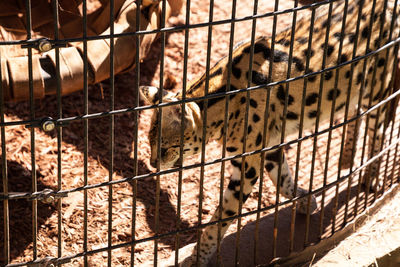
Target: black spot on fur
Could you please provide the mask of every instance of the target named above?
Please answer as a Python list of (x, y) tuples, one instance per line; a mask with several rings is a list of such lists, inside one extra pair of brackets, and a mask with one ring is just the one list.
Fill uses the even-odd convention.
[(241, 169), (241, 163), (235, 160), (231, 160), (231, 163), (233, 166), (238, 168)]
[(345, 107), (346, 103), (345, 102), (340, 104), (335, 108), (335, 111), (338, 111)]
[(234, 152), (238, 150), (236, 147), (228, 147), (225, 149), (229, 152)]
[(256, 146), (260, 145), (262, 141), (262, 137), (261, 133), (258, 133), (256, 140), (256, 144), (255, 142)]
[(315, 103), (317, 102), (318, 98), (319, 95), (316, 93), (312, 93), (308, 95), (306, 99), (306, 106), (310, 106)]
[(269, 125), (268, 129), (271, 130), (272, 130), (275, 125), (276, 122), (275, 119), (272, 119)]
[(378, 61), (378, 67), (380, 67), (384, 66), (385, 62), (385, 58), (380, 58)]
[(356, 34), (352, 33), (348, 35), (349, 41), (350, 43), (354, 43), (355, 39), (355, 35)]
[(302, 60), (296, 57), (293, 57), (293, 62), (294, 62), (297, 69), (297, 70), (301, 72), (302, 70), (303, 72), (305, 68), (303, 63)]
[(289, 111), (288, 113), (287, 111), (286, 117), (287, 119), (292, 120), (297, 120), (298, 118), (298, 114), (297, 114), (293, 112)]
[(246, 102), (246, 97), (241, 97), (240, 101), (242, 105), (243, 104)]
[(283, 38), (279, 40), (278, 39), (277, 43), (287, 47), (290, 46), (290, 40), (288, 40)]
[(243, 56), (243, 54), (241, 54), (233, 58), (232, 63), (232, 74), (233, 74), (235, 78), (239, 79), (241, 75), (241, 69), (236, 66), (239, 63)]
[(227, 209), (226, 211), (225, 209), (225, 214), (229, 216), (232, 216), (236, 214), (237, 213), (231, 210)]
[[(238, 200), (240, 200), (240, 191), (238, 191), (234, 193), (234, 197)], [(242, 194), (243, 203), (244, 202), (245, 202), (249, 196), (251, 194)]]
[(239, 108), (235, 113), (235, 119), (237, 119), (240, 113), (240, 112)]
[(254, 99), (250, 99), (250, 106), (254, 107), (252, 108), (257, 108), (258, 104), (257, 103)]
[(326, 71), (324, 76), (325, 80), (329, 81), (333, 76), (333, 75), (332, 71)]
[(272, 171), (275, 166), (273, 163), (267, 163), (265, 166), (265, 167), (268, 172)]
[[(271, 49), (260, 42), (258, 42), (254, 44), (254, 52), (255, 54), (259, 53), (263, 53), (263, 55), (264, 59), (269, 60), (271, 59)], [(288, 59), (288, 54), (284, 52), (277, 50), (275, 50), (274, 53), (273, 60), (274, 62), (278, 62), (287, 61)], [(250, 45), (243, 50), (243, 52), (248, 53), (250, 53)]]
[[(309, 82), (315, 82), (317, 77), (315, 76), (317, 75), (312, 75), (314, 76), (310, 76), (307, 78)], [(306, 70), (307, 75), (308, 73), (312, 73), (315, 72), (311, 69), (307, 69), (309, 70)]]
[(253, 114), (253, 122), (257, 123), (260, 119), (260, 118), (257, 114)]
[(334, 99), (335, 95), (336, 92), (336, 98), (340, 95), (341, 91), (338, 89), (332, 89), (328, 92), (327, 99), (331, 101)]
[(222, 74), (222, 68), (221, 67), (216, 70), (217, 71), (212, 72), (209, 76), (210, 79), (214, 77)]
[(275, 50), (274, 53), (274, 62), (280, 62), (287, 61), (288, 59), (288, 54), (285, 52), (279, 50)]
[[(278, 87), (277, 94), (277, 98), (282, 102), (280, 103), (284, 104), (286, 99), (286, 94), (285, 89), (283, 85), (281, 85)], [(291, 105), (294, 101), (294, 97), (289, 94), (288, 99), (288, 105)]]
[(337, 32), (332, 35), (336, 38), (336, 39), (340, 41), (342, 39), (341, 34), (340, 32)]
[[(326, 50), (327, 56), (330, 56), (334, 51), (334, 46), (333, 46), (329, 44), (328, 43)], [(325, 49), (325, 45), (324, 42), (321, 46), (322, 49)]]
[(317, 112), (315, 109), (314, 111), (310, 111), (308, 114), (309, 119), (310, 118), (314, 118), (317, 117)]
[(245, 176), (247, 179), (251, 179), (255, 177), (256, 175), (256, 171), (254, 167), (251, 167), (245, 174)]
[(310, 53), (310, 57), (313, 57), (315, 53), (316, 52), (312, 49), (311, 48), (309, 52), (308, 51), (308, 49), (304, 49), (303, 51), (303, 55), (306, 57), (309, 55), (307, 54)]
[(346, 71), (345, 76), (347, 79), (350, 78), (351, 73), (348, 69), (348, 71)]
[(369, 32), (369, 28), (367, 25), (362, 31), (362, 37), (366, 39), (367, 39), (370, 31)]
[(270, 106), (271, 111), (274, 112), (275, 112), (275, 105), (273, 102)]
[(278, 149), (274, 151), (266, 154), (266, 160), (272, 161), (275, 162), (279, 162), (281, 160), (280, 157), (280, 150)]
[(227, 225), (226, 221), (225, 223), (224, 221), (221, 225), (223, 226), (221, 227), (226, 227)]
[(268, 82), (268, 81), (267, 77), (263, 74), (259, 72), (255, 71), (252, 71), (252, 82), (257, 85), (261, 85), (269, 83)]
[(255, 178), (250, 181), (251, 185), (253, 185), (257, 182), (258, 178), (257, 177)]
[(308, 38), (306, 37), (300, 37), (295, 40), (301, 44), (306, 44), (308, 42)]
[[(210, 107), (214, 105), (220, 101), (225, 99), (225, 97), (223, 95), (222, 97), (210, 98), (208, 101), (208, 107)], [(215, 91), (210, 94), (211, 95), (219, 93), (222, 93), (227, 91), (227, 89), (226, 85), (223, 85)], [(200, 100), (202, 101), (198, 101), (197, 103), (199, 106), (200, 110), (204, 110), (204, 100)], [(235, 86), (231, 84), (230, 86), (230, 90), (233, 91), (237, 90), (237, 88)], [(231, 97), (230, 95), (230, 99), (232, 99), (237, 95), (232, 95)]]
[(252, 131), (252, 126), (250, 124), (248, 127), (248, 133), (249, 135)]
[(343, 63), (348, 61), (348, 59), (347, 55), (343, 54), (342, 54), (340, 58), (340, 62), (338, 63)]
[(363, 74), (362, 73), (358, 73), (357, 78), (356, 85), (357, 83), (357, 85), (361, 83), (363, 78)]
[(228, 189), (232, 190), (230, 191), (235, 191), (236, 187), (239, 186), (240, 186), (240, 180), (230, 180), (230, 181), (228, 185)]

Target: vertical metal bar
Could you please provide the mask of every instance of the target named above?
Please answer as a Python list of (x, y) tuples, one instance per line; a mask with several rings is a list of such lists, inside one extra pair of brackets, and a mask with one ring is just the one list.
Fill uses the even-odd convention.
[[(372, 179), (376, 179), (376, 183), (374, 189), (374, 200), (376, 200), (378, 191), (379, 171), (383, 157), (383, 156), (378, 158), (378, 173), (377, 177), (372, 177)], [(391, 27), (388, 39), (391, 40), (393, 34), (393, 30), (394, 22), (396, 18), (396, 11), (397, 3), (395, 3), (393, 12), (393, 16), (391, 22)], [(390, 51), (393, 49), (393, 54), (396, 48), (390, 48), (386, 50), (386, 60), (384, 66), (383, 73), (387, 73), (387, 65), (391, 63), (389, 61), (390, 57)], [(383, 34), (383, 27), (386, 18), (384, 17), (382, 22), (380, 26), (380, 31), (377, 46), (380, 46)], [(387, 129), (387, 125), (383, 124), (383, 134), (382, 139), (380, 145), (380, 151), (384, 150), (383, 149), (385, 139), (384, 135)], [(373, 147), (375, 146), (376, 134), (379, 127), (378, 120), (376, 120), (374, 128)], [(382, 81), (379, 93), (380, 102), (384, 100), (384, 96), (383, 93), (385, 89)], [(387, 171), (387, 166), (385, 169), (383, 180), (383, 187), (379, 190), (382, 190), (382, 195), (385, 190), (384, 190), (386, 182), (387, 176), (386, 177)], [(387, 95), (391, 95), (394, 89), (393, 82), (392, 80), (389, 84), (389, 86), (392, 85)], [(378, 110), (376, 117), (379, 118), (381, 115), (381, 111), (384, 112), (381, 107)], [(384, 6), (383, 14), (386, 14), (387, 4), (386, 0)], [(375, 61), (375, 70), (377, 65), (378, 59), (378, 55), (375, 55), (376, 60)], [(386, 153), (387, 157), (386, 162), (388, 164), (390, 151)], [(374, 70), (372, 81), (375, 80), (376, 72)], [(391, 77), (395, 77), (396, 64), (393, 69), (394, 75)], [(396, 111), (394, 114), (393, 122), (396, 115)], [(393, 59), (396, 63), (397, 58)], [(390, 133), (390, 142), (392, 136)], [(388, 107), (388, 103), (384, 106)], [(371, 154), (370, 157), (374, 155)]]
[[(304, 114), (306, 94), (308, 79), (304, 79), (303, 84), (302, 104), (301, 107), (299, 127), (298, 138), (299, 139), (303, 136), (304, 118)], [(294, 249), (294, 234), (295, 230), (296, 208), (296, 201), (293, 201), (291, 213), (290, 233), (289, 238), (289, 252), (292, 252)], [(300, 161), (301, 149), (301, 140), (297, 144), (296, 164), (295, 171), (294, 188), (293, 192), (293, 196), (297, 196), (298, 179), (300, 166), (299, 165)], [(305, 72), (307, 73), (309, 71), (311, 48), (312, 41), (309, 37), (307, 52)], [(293, 14), (292, 27), (292, 32), (293, 30), (293, 26), (296, 22), (297, 18), (297, 12)], [(294, 5), (295, 9), (298, 5), (298, 0), (295, 0)], [(291, 34), (291, 43), (294, 42), (293, 37), (293, 32)], [(312, 19), (310, 23), (314, 23), (314, 19)], [(311, 26), (310, 29), (311, 32)]]
[[(276, 28), (277, 26), (277, 14), (274, 13), (273, 18), (272, 32), (271, 41), (271, 54), (269, 62), (270, 62), (269, 67), (269, 83), (272, 79), (273, 65), (275, 49)], [(276, 253), (277, 230), (278, 214), (278, 202), (276, 202), (275, 205), (274, 221), (273, 236), (273, 258), (275, 258), (277, 254)], [(264, 128), (267, 127), (268, 119), (267, 112), (269, 108), (270, 94), (271, 88), (270, 88), (267, 93), (267, 101), (264, 116), (265, 116), (264, 121)], [(279, 0), (275, 0), (274, 7), (274, 12), (277, 12), (279, 8)], [(277, 191), (277, 194), (276, 201), (279, 201), (279, 194)], [(264, 139), (266, 138), (265, 129), (264, 130)], [(259, 217), (259, 212), (258, 215)]]
[[(250, 87), (252, 82), (252, 74), (251, 76), (253, 66), (254, 50), (254, 45), (256, 36), (256, 26), (257, 22), (256, 18), (252, 18), (252, 24), (250, 48), (249, 67), (248, 83), (247, 86)], [(256, 230), (254, 233), (254, 251), (253, 264), (256, 265), (258, 254), (257, 255), (258, 240), (259, 212), (257, 212), (258, 218), (256, 225)], [(262, 183), (264, 171), (264, 157), (262, 152), (260, 155), (260, 175), (259, 182), (262, 193)], [(251, 92), (247, 91), (246, 98), (246, 114), (248, 118), (248, 111), (249, 105), (250, 93)], [(258, 0), (254, 0), (253, 5), (253, 16), (257, 14), (258, 8)], [(262, 194), (259, 194), (258, 203), (259, 204), (257, 208), (260, 209), (261, 205)], [(244, 129), (247, 129), (247, 125), (245, 125)], [(241, 168), (243, 169), (243, 163), (243, 159)], [(263, 143), (263, 147), (265, 147), (265, 143)], [(249, 120), (247, 119), (244, 121), (246, 122)], [(265, 139), (264, 136), (263, 134), (263, 139)], [(241, 213), (241, 206), (240, 211)], [(243, 174), (240, 175), (243, 176)]]
[[(373, 151), (376, 144), (376, 134), (378, 127), (378, 119), (380, 115), (381, 111), (381, 106), (377, 110), (376, 119), (374, 127), (374, 134), (371, 145), (370, 150), (367, 155), (367, 159), (373, 157)], [(379, 180), (379, 169), (382, 158), (381, 156), (374, 161), (377, 161), (378, 167), (378, 177), (371, 177), (370, 175), (371, 164), (366, 167), (366, 173), (369, 173), (370, 179), (376, 179), (377, 183)], [(377, 45), (379, 48), (382, 37), (383, 31), (383, 26), (385, 22), (385, 16), (384, 16), (380, 26), (380, 30)], [(373, 82), (376, 76), (378, 55), (374, 55), (375, 59), (373, 74), (372, 77)], [(364, 204), (365, 210), (367, 207), (368, 201), (367, 201), (370, 188), (368, 184), (366, 187), (366, 195)], [(368, 132), (369, 124), (370, 114), (367, 114), (366, 123), (365, 134), (366, 136)], [(384, 86), (384, 82), (381, 82), (381, 86), (379, 94), (379, 99), (382, 100), (382, 94)], [(371, 93), (369, 98), (369, 102), (368, 106), (371, 107), (373, 99), (373, 94)], [(382, 13), (385, 14), (387, 6), (387, 0), (384, 3), (384, 7)], [(375, 185), (375, 190), (374, 194), (373, 201), (375, 201), (377, 196), (377, 189)], [(387, 61), (385, 61), (383, 73), (385, 73), (387, 69)], [(363, 74), (366, 70), (366, 60), (364, 64)], [(384, 141), (384, 136), (382, 136), (381, 145), (381, 149)], [(369, 47), (370, 39), (368, 39), (367, 46), (367, 51)], [(370, 17), (374, 17), (375, 11), (373, 7), (372, 16)], [(372, 23), (371, 21), (370, 26), (372, 30)], [(388, 48), (387, 55), (388, 55), (389, 50)]]
[[(342, 37), (339, 42), (338, 57), (337, 64), (339, 64), (339, 59), (341, 58), (343, 47), (343, 43), (346, 29), (346, 25), (348, 12), (348, 0), (346, 0), (344, 4), (343, 12), (342, 25), (340, 35)], [(321, 210), (319, 223), (320, 227), (319, 231), (320, 237), (323, 233), (323, 223), (325, 207), (325, 201), (326, 191), (325, 188), (322, 192), (321, 205)], [(328, 145), (327, 149), (328, 153), (326, 157), (326, 162), (324, 172), (324, 176), (323, 187), (325, 187), (327, 183), (327, 176), (329, 160), (328, 156), (330, 148), (331, 136), (332, 132), (330, 130), (328, 138)], [(335, 94), (332, 104), (331, 109), (331, 115), (329, 127), (330, 129), (333, 125), (334, 116), (336, 101), (336, 90), (334, 90)], [(340, 69), (335, 70), (335, 83), (334, 88), (337, 89), (339, 79), (338, 78), (340, 73)], [(345, 101), (348, 105), (349, 100)], [(339, 158), (339, 166), (341, 161)], [(342, 153), (341, 151), (340, 156), (341, 158)], [(321, 75), (321, 80), (323, 77)], [(340, 173), (340, 166), (339, 171)], [(348, 95), (349, 98), (349, 92)]]
[[(235, 22), (231, 21), (230, 37), (228, 57), (228, 67), (226, 92), (230, 91), (231, 84), (232, 64), (233, 45), (234, 39), (234, 23)], [(226, 149), (227, 135), (228, 123), (229, 105), (229, 101), (230, 97), (225, 95), (225, 105), (224, 118), (223, 129), (222, 140), (222, 145), (221, 158), (226, 158)], [(225, 167), (225, 161), (221, 162), (220, 180), (219, 197), (219, 201), (218, 218), (221, 219), (223, 211), (223, 197), (224, 189)], [(219, 222), (217, 232), (217, 264), (218, 266), (222, 265), (221, 258), (221, 246), (220, 248), (222, 238), (221, 235), (222, 228), (222, 224), (223, 223)], [(232, 10), (235, 11), (233, 6), (236, 6), (236, 2), (232, 4)], [(236, 13), (236, 12), (232, 13), (232, 21)], [(235, 262), (237, 262), (237, 258), (235, 258)]]
[[(207, 136), (206, 125), (207, 125), (208, 105), (208, 97), (207, 99), (209, 88), (209, 82), (210, 62), (211, 52), (212, 30), (213, 15), (214, 5), (214, 0), (210, 0), (209, 13), (209, 18), (208, 33), (206, 63), (206, 73), (204, 98), (204, 108), (203, 125), (206, 127), (203, 127), (202, 135), (201, 158), (200, 177), (199, 192), (199, 196), (198, 219), (198, 224), (200, 227), (202, 220), (202, 216), (203, 194), (204, 174), (205, 152), (205, 148)], [(196, 264), (199, 265), (200, 244), (201, 240), (201, 234), (202, 232), (199, 226), (197, 230), (197, 243), (196, 260)]]
[[(332, 2), (330, 2), (328, 13), (328, 21), (326, 29), (323, 58), (322, 61), (321, 69), (325, 69), (330, 31), (330, 27), (332, 15)], [(317, 113), (315, 124), (314, 132), (319, 132), (319, 127), (321, 110), (322, 98), (324, 86), (324, 73), (322, 73), (320, 77), (320, 85), (318, 94)], [(310, 179), (309, 192), (313, 191), (312, 190), (312, 186), (314, 178), (314, 172), (316, 156), (317, 146), (318, 140), (318, 136), (313, 137), (313, 146), (311, 166), (310, 175)], [(308, 245), (309, 234), (310, 228), (310, 212), (311, 194), (308, 197), (308, 202), (306, 220), (306, 229), (305, 234), (304, 245)], [(313, 8), (313, 13), (315, 10)], [(335, 87), (336, 92), (337, 87)], [(336, 94), (334, 97), (336, 98)]]
[[(347, 95), (344, 116), (344, 121), (348, 121), (350, 98), (351, 94), (353, 77), (354, 69), (354, 64), (351, 64), (350, 69), (350, 74), (347, 91)], [(353, 60), (356, 56), (356, 53), (358, 44), (358, 40), (360, 28), (361, 14), (362, 10), (362, 6), (360, 6), (358, 12), (357, 19), (357, 23), (354, 41), (353, 52), (352, 56)], [(345, 135), (347, 127), (347, 124), (343, 124), (343, 131), (339, 156), (338, 171), (337, 178), (339, 181), (341, 173), (342, 157), (344, 151)], [(339, 188), (339, 184), (337, 184), (335, 190), (334, 205), (333, 209), (332, 234), (334, 233), (336, 225), (336, 216), (338, 205)], [(337, 88), (339, 76), (340, 69), (337, 69), (335, 79), (335, 88)], [(350, 176), (348, 182), (347, 195), (350, 191), (352, 177)], [(337, 64), (339, 64), (342, 56), (341, 53), (338, 57)], [(355, 147), (355, 143), (353, 143), (353, 148), (352, 155), (354, 158)], [(350, 173), (352, 172), (353, 166), (353, 161), (350, 164)], [(356, 120), (356, 129), (359, 125), (359, 120)], [(359, 114), (360, 110), (358, 105), (357, 114)]]
[[(28, 48), (28, 71), (29, 85), (30, 119), (33, 120), (35, 119), (34, 90), (33, 81), (33, 72), (32, 65), (33, 67), (32, 52), (32, 48)], [(31, 136), (31, 169), (32, 189), (32, 193), (37, 191), (36, 163), (35, 156), (35, 133), (34, 128), (30, 128)], [(32, 201), (32, 225), (33, 257), (34, 261), (37, 257), (37, 201), (36, 199)], [(32, 38), (32, 30), (31, 7), (31, 0), (25, 0), (26, 15), (27, 35), (28, 40)]]
[[(82, 5), (83, 13), (83, 48), (83, 79), (84, 101), (84, 114), (87, 115), (88, 113), (88, 62), (87, 39), (87, 0), (83, 0), (83, 7)], [(84, 191), (84, 241), (83, 245), (84, 255), (84, 266), (87, 267), (88, 265), (88, 259), (87, 255), (88, 247), (88, 193), (86, 188)], [(88, 186), (88, 120), (84, 120), (84, 163), (84, 186)]]
[[(132, 244), (131, 247), (131, 261), (130, 266), (133, 267), (135, 264), (135, 244), (134, 242), (136, 238), (135, 236), (136, 230), (136, 215), (137, 193), (137, 181), (135, 178), (132, 183), (132, 214), (131, 237)], [(139, 106), (139, 101), (140, 71), (140, 36), (135, 34), (135, 46), (136, 50), (135, 59), (135, 81), (134, 92), (135, 102), (134, 106), (137, 107)], [(138, 173), (138, 134), (139, 122), (138, 118), (139, 114), (136, 110), (133, 114), (134, 126), (134, 136), (133, 140), (134, 144), (134, 157), (133, 176), (136, 177)], [(136, 0), (136, 21), (135, 30), (137, 33), (140, 29), (140, 22), (141, 14), (140, 9), (142, 0)]]
[[(162, 103), (162, 96), (164, 75), (165, 49), (165, 32), (161, 32), (161, 50), (160, 69), (159, 92), (158, 99), (160, 99), (160, 103)], [(160, 177), (159, 174), (156, 178), (156, 189), (155, 212), (155, 235), (159, 234), (159, 209), (160, 187)], [(159, 125), (158, 129), (159, 133), (158, 138), (158, 145), (157, 149), (158, 153), (157, 170), (158, 172), (160, 170), (161, 144), (161, 137), (162, 133), (161, 128), (162, 110), (163, 109), (159, 108), (158, 119), (158, 125)], [(162, 13), (160, 27), (162, 30), (165, 26), (166, 14), (166, 0), (162, 0)], [(158, 239), (154, 239), (154, 265), (157, 266), (158, 258)]]
[[(184, 100), (186, 99), (187, 81), (187, 72), (188, 58), (189, 36), (189, 30), (190, 29), (186, 28), (184, 38), (185, 38), (184, 43), (184, 56), (183, 67), (182, 90), (182, 99)], [(180, 230), (181, 224), (182, 189), (183, 171), (180, 169), (178, 177), (178, 186), (177, 205), (176, 228), (178, 230)], [(181, 107), (181, 118), (180, 141), (180, 150), (179, 167), (183, 167), (184, 142), (184, 130), (185, 108), (185, 103), (183, 103)], [(178, 266), (179, 256), (180, 236), (178, 232), (175, 237), (175, 265)], [(185, 24), (187, 27), (190, 23), (190, 12), (191, 0), (186, 0), (186, 13)]]
[[(110, 14), (109, 12), (110, 20), (110, 75), (110, 108), (109, 106), (110, 111), (114, 110), (115, 105), (114, 92), (115, 91), (114, 80), (114, 0), (110, 0)], [(107, 262), (108, 266), (112, 266), (112, 248), (111, 250), (112, 242), (112, 215), (113, 211), (112, 207), (113, 203), (113, 191), (112, 184), (108, 186), (109, 191), (108, 198), (108, 253)], [(114, 115), (109, 116), (109, 162), (109, 181), (113, 181), (114, 157), (114, 143), (115, 139), (114, 132)]]
[[(369, 121), (369, 117), (367, 114), (367, 118), (365, 124), (365, 128), (366, 130), (364, 134), (362, 149), (360, 165), (362, 166), (364, 163), (364, 157), (366, 148), (367, 132)], [(362, 172), (359, 172), (358, 185), (356, 198), (354, 210), (354, 216), (356, 216), (358, 211), (359, 197), (361, 189)], [(361, 106), (363, 93), (365, 89), (364, 82), (364, 74), (362, 77), (361, 85), (361, 89), (359, 94), (358, 103), (357, 115), (361, 114), (360, 113)], [(355, 153), (356, 143), (356, 138), (354, 138), (353, 143), (353, 147), (352, 156), (354, 157)], [(363, 73), (367, 72), (366, 71), (366, 64), (367, 60), (368, 59), (364, 60), (363, 69)], [(370, 34), (368, 34), (368, 37), (366, 51), (368, 51), (370, 40)], [(372, 14), (373, 12), (372, 17), (375, 12), (375, 8), (376, 0), (374, 0), (373, 3)], [(361, 16), (362, 10), (362, 6), (360, 6), (359, 15), (360, 16)], [(367, 203), (368, 196), (366, 193), (365, 198), (366, 202), (364, 203)], [(372, 29), (371, 27), (373, 22), (373, 20), (372, 20), (369, 27)], [(370, 107), (372, 98), (370, 98), (369, 105)], [(355, 51), (353, 51), (353, 59), (355, 55)], [(356, 123), (356, 130), (359, 127)], [(358, 125), (359, 124), (359, 120), (357, 120)], [(358, 28), (360, 27), (357, 24)], [(358, 34), (357, 37), (358, 39)]]
[[(10, 262), (10, 246), (9, 223), (9, 203), (7, 197), (3, 201), (3, 237), (4, 241), (3, 246), (4, 253), (3, 260), (5, 265)], [(8, 196), (8, 183), (7, 162), (7, 158), (5, 132), (5, 126), (1, 126), (1, 148), (2, 178), (3, 192), (4, 196)], [(5, 88), (3, 88), (2, 77), (2, 70), (1, 59), (2, 57), (1, 52), (2, 52), (0, 48), (0, 120), (1, 124), (4, 124), (4, 92)]]
[[(55, 63), (57, 90), (57, 119), (62, 119), (62, 111), (61, 88), (60, 63), (60, 51), (59, 47), (55, 47), (55, 57), (56, 65)], [(57, 134), (57, 190), (62, 190), (62, 130), (61, 126), (56, 128)], [(62, 257), (62, 246), (63, 242), (62, 237), (62, 197), (57, 202), (57, 212), (58, 228), (57, 235), (58, 239), (57, 250), (57, 257)], [(55, 41), (59, 41), (59, 21), (58, 0), (54, 0), (52, 3), (54, 24), (54, 37)]]
[[(390, 31), (388, 39), (388, 41), (392, 41), (393, 39), (393, 34), (394, 26), (398, 13), (397, 15), (397, 10), (398, 0), (395, 0), (392, 14), (393, 14)], [(393, 52), (394, 59), (393, 66), (392, 77), (395, 77), (398, 61), (398, 50), (399, 46), (395, 45)], [(390, 151), (388, 151), (387, 156), (385, 171), (383, 187), (383, 194), (385, 191), (386, 182), (387, 176), (387, 171), (389, 167)], [(397, 145), (396, 145), (393, 162), (391, 178), (390, 185), (392, 186), (393, 184), (394, 172), (396, 164), (397, 156)], [(396, 121), (396, 110), (394, 110), (394, 116), (392, 119), (392, 124), (389, 139), (391, 143), (395, 127)], [(392, 86), (391, 93), (392, 94), (395, 90), (394, 86)], [(394, 101), (398, 101), (398, 99), (395, 99), (391, 101), (394, 105)], [(394, 39), (398, 38), (400, 34), (399, 35), (394, 37)]]

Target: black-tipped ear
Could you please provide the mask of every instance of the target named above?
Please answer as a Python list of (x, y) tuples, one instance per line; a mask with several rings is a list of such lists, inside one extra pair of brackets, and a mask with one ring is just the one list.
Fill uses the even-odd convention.
[[(152, 86), (140, 86), (139, 89), (141, 97), (145, 100), (144, 101), (150, 104), (157, 104), (159, 101), (159, 88)], [(167, 95), (169, 93), (163, 89), (162, 94), (163, 97)]]

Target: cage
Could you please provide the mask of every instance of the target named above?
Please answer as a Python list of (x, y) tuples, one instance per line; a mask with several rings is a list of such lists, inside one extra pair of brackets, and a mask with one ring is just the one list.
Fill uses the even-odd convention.
[[(253, 266), (259, 264), (293, 264), (292, 259), (309, 260), (318, 249), (363, 217), (368, 209), (398, 189), (399, 175), (398, 161), (399, 125), (398, 93), (400, 72), (398, 59), (399, 35), (399, 4), (397, 0), (249, 1), (240, 0), (224, 1), (93, 1), (27, 1), (1, 2), (0, 27), (3, 39), (0, 43), (1, 74), (0, 117), (2, 153), (1, 218), (1, 263), (6, 266), (76, 266), (177, 265), (186, 260), (202, 266), (202, 234), (213, 228), (215, 246), (207, 261), (210, 266)], [(183, 157), (188, 142), (184, 123), (170, 124), (179, 134), (175, 165), (164, 168), (161, 164), (163, 151), (162, 142), (168, 132), (159, 127), (149, 135), (150, 126), (169, 118), (164, 114), (175, 106), (181, 117), (192, 103), (200, 106), (202, 126), (218, 118), (213, 126), (218, 132), (217, 141), (208, 141), (208, 127), (199, 128), (198, 156)], [(251, 195), (244, 194), (248, 158), (258, 158), (261, 167)], [(278, 143), (267, 143), (271, 123), (272, 106), (281, 108)], [(281, 197), (285, 161), (284, 154), (292, 173), (294, 197)], [(237, 196), (237, 211), (224, 218), (224, 191), (233, 188)], [(140, 84), (158, 87), (155, 103), (149, 104), (140, 100)], [(277, 187), (269, 180), (268, 156), (273, 151), (279, 151), (276, 157)], [(379, 167), (371, 188), (362, 184), (375, 164)], [(341, 97), (353, 91), (357, 85), (355, 102), (340, 102)], [(244, 138), (238, 151), (229, 148), (233, 137)], [(262, 123), (260, 138), (255, 134), (255, 122)], [(372, 84), (380, 93), (363, 94)], [(236, 116), (244, 119), (234, 131), (233, 121)], [(259, 70), (256, 63), (261, 58), (268, 64)], [(298, 214), (299, 202), (304, 202), (305, 214)], [(258, 36), (268, 36), (261, 39), (271, 46), (261, 47)], [(213, 89), (219, 76), (224, 86)], [(237, 116), (233, 100), (242, 105)], [(221, 233), (227, 223), (232, 223), (224, 237)], [(258, 102), (258, 116), (254, 116), (254, 101)], [(312, 213), (314, 197), (319, 208)], [(236, 168), (239, 179), (231, 183)], [(319, 120), (320, 114), (327, 112), (327, 119)], [(304, 187), (308, 193), (296, 195)], [(294, 105), (299, 116), (294, 118)], [(384, 133), (379, 140), (379, 129)], [(257, 142), (259, 147), (248, 147)], [(336, 111), (343, 114), (335, 118)]]

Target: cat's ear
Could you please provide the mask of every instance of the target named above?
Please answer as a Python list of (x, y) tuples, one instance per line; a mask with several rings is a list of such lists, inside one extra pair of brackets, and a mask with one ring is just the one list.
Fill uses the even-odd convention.
[[(158, 104), (159, 102), (159, 88), (152, 86), (140, 86), (139, 88), (140, 94), (143, 100), (148, 103), (151, 104)], [(164, 96), (168, 95), (168, 92), (164, 90), (163, 89), (162, 94), (163, 98)]]

